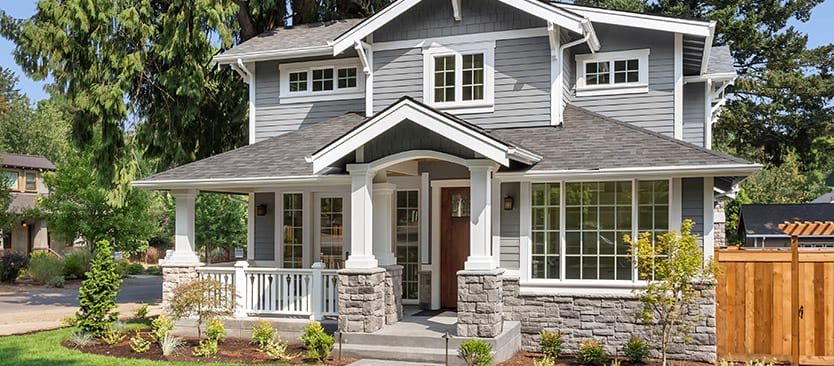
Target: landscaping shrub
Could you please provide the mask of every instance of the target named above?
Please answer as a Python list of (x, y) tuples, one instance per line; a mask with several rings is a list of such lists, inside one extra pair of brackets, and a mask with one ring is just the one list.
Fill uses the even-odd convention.
[(20, 271), (27, 268), (29, 263), (29, 258), (23, 254), (15, 252), (8, 252), (0, 256), (0, 282), (14, 283), (20, 273)]
[(540, 344), (541, 352), (546, 356), (558, 357), (561, 351), (563, 333), (559, 331), (555, 332), (550, 332), (543, 329), (540, 333)]
[(606, 356), (602, 347), (598, 341), (594, 340), (585, 340), (580, 343), (579, 351), (577, 354), (577, 358), (581, 361), (587, 364), (600, 365), (607, 360), (607, 356)]
[(160, 341), (173, 329), (174, 325), (174, 321), (163, 314), (154, 319), (151, 323), (151, 336), (153, 341)]
[(165, 357), (170, 355), (179, 348), (186, 344), (180, 338), (176, 337), (169, 333), (164, 335), (159, 341), (162, 352)]
[(251, 344), (255, 345), (263, 351), (267, 344), (274, 341), (276, 334), (276, 330), (272, 326), (271, 322), (264, 320), (259, 321), (253, 326), (251, 340)]
[(142, 353), (147, 352), (150, 348), (151, 343), (143, 338), (137, 334), (137, 335), (131, 338), (129, 342), (129, 345), (132, 351), (138, 353)]
[(319, 322), (315, 321), (308, 323), (304, 330), (304, 333), (300, 339), (304, 344), (307, 349), (308, 357), (317, 360), (323, 361), (330, 355), (332, 346), (335, 342), (334, 338), (326, 333)]
[(180, 319), (184, 317), (193, 316), (197, 317), (197, 331), (198, 339), (201, 335), (201, 327), (207, 320), (232, 315), (234, 308), (234, 300), (231, 287), (215, 280), (209, 279), (199, 279), (181, 285), (175, 288), (173, 292), (170, 305), (171, 311), (175, 319)]
[(142, 304), (136, 309), (135, 309), (133, 314), (135, 318), (137, 318), (142, 319), (146, 317), (149, 311), (148, 309), (148, 305), (146, 304)]
[(116, 307), (115, 300), (122, 280), (117, 275), (112, 255), (112, 248), (107, 240), (97, 242), (95, 256), (91, 263), (90, 276), (83, 281), (78, 296), (80, 304), (80, 309), (77, 314), (79, 328), (84, 331), (89, 332), (98, 337), (105, 336), (110, 329), (110, 324), (116, 320), (118, 313), (110, 312)]
[(196, 357), (213, 357), (219, 352), (218, 341), (215, 339), (205, 339), (207, 340), (200, 341), (198, 346), (194, 347), (192, 355)]
[(68, 316), (63, 318), (62, 318), (60, 322), (62, 327), (70, 327), (77, 326), (78, 322), (78, 320), (76, 316)]
[(64, 276), (58, 275), (60, 276), (54, 276), (50, 278), (47, 284), (50, 287), (59, 288), (63, 288), (65, 281)]
[(42, 251), (32, 253), (29, 261), (28, 274), (33, 281), (40, 284), (48, 284), (53, 277), (62, 276), (63, 272), (63, 265), (61, 259), (49, 253)]
[(289, 343), (279, 340), (273, 341), (269, 341), (265, 346), (262, 351), (272, 360), (288, 360), (293, 359), (300, 356), (301, 354), (288, 355), (286, 352)]
[(461, 344), (458, 350), (458, 357), (462, 359), (468, 366), (489, 366), (493, 358), (492, 351), (492, 347), (484, 341), (477, 339), (469, 339)]
[(123, 274), (126, 275), (140, 275), (144, 273), (144, 267), (139, 263), (131, 263), (126, 266)]
[(114, 330), (111, 330), (107, 332), (100, 338), (108, 345), (113, 345), (120, 342), (125, 338), (124, 334), (118, 331)]
[(641, 363), (650, 356), (651, 348), (649, 344), (645, 341), (638, 337), (632, 337), (629, 341), (624, 347), (623, 354), (627, 357), (633, 362), (637, 363)]
[(223, 341), (226, 334), (226, 332), (223, 321), (218, 319), (211, 319), (207, 321), (206, 334), (209, 339), (216, 340), (218, 343)]
[(63, 260), (63, 275), (68, 279), (82, 279), (86, 277), (86, 274), (90, 269), (91, 254), (89, 250), (85, 248), (81, 248), (70, 252), (64, 255)]
[(551, 356), (547, 355), (543, 357), (544, 358), (534, 360), (533, 362), (533, 366), (555, 366), (556, 362), (555, 358)]
[(90, 333), (82, 331), (73, 332), (70, 336), (69, 341), (77, 347), (84, 347), (96, 343), (95, 337)]
[(149, 266), (145, 269), (145, 273), (148, 275), (154, 275), (161, 276), (162, 274), (162, 270), (160, 266)]
[(118, 260), (114, 261), (115, 266), (115, 270), (117, 274), (121, 277), (125, 275), (126, 268), (129, 264), (129, 260), (123, 258)]

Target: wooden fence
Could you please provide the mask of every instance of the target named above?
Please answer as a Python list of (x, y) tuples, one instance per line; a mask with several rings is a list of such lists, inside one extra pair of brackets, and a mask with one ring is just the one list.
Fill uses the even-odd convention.
[(777, 250), (716, 250), (716, 257), (723, 272), (719, 277), (716, 289), (717, 312), (716, 317), (718, 358), (738, 361), (761, 359), (804, 365), (834, 365), (834, 250), (799, 250), (794, 236), (791, 249)]

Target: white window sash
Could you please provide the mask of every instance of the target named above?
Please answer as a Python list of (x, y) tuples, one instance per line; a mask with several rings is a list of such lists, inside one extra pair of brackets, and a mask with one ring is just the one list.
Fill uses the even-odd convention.
[[(619, 94), (644, 93), (648, 92), (649, 76), (649, 61), (650, 49), (635, 50), (611, 52), (602, 52), (594, 54), (580, 54), (575, 56), (576, 66), (576, 83), (575, 88), (577, 97), (602, 95)], [(624, 61), (638, 59), (638, 82), (632, 82), (614, 83), (615, 74), (614, 67), (616, 61)], [(609, 77), (609, 83), (590, 85), (586, 84), (586, 65), (589, 63), (608, 63), (609, 67), (608, 73)]]
[[(288, 103), (298, 103), (328, 100), (359, 99), (365, 99), (365, 78), (361, 76), (362, 66), (355, 60), (351, 58), (349, 59), (342, 59), (283, 64), (279, 65), (279, 103), (283, 104)], [(329, 90), (313, 91), (313, 70), (325, 70), (328, 69), (333, 70), (333, 89)], [(356, 87), (339, 88), (338, 83), (338, 70), (348, 68), (356, 68)], [(303, 91), (290, 92), (290, 88), (289, 75), (292, 73), (307, 73), (307, 89)]]
[[(495, 40), (482, 42), (477, 42), (465, 44), (455, 44), (443, 45), (433, 44), (426, 46), (423, 51), (424, 59), (424, 77), (423, 100), (426, 104), (436, 108), (458, 114), (475, 113), (485, 113), (493, 111), (494, 105), (494, 86), (495, 82), (494, 67), (494, 58)], [(435, 102), (435, 85), (434, 81), (435, 63), (436, 57), (455, 56), (455, 100), (450, 102)], [(463, 101), (463, 55), (471, 55), (474, 54), (483, 54), (483, 99)]]

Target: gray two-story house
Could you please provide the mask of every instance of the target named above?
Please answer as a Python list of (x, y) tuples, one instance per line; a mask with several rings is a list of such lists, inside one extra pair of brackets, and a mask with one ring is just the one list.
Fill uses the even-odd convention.
[[(403, 303), (430, 309), (456, 309), (456, 336), (493, 339), (509, 332), (519, 332), (523, 348), (534, 350), (540, 329), (565, 331), (568, 352), (583, 338), (600, 338), (611, 352), (619, 351), (632, 335), (645, 332), (633, 314), (639, 305), (631, 290), (642, 286), (622, 235), (679, 229), (683, 219), (693, 219), (707, 258), (713, 253), (714, 198), (759, 168), (756, 164), (711, 151), (711, 128), (723, 103), (723, 89), (736, 78), (728, 47), (712, 47), (715, 23), (630, 13), (537, 0), (398, 0), (370, 17), (271, 30), (214, 58), (240, 73), (249, 87), (249, 146), (163, 172), (133, 183), (139, 187), (170, 191), (176, 198), (176, 248), (164, 262), (167, 282), (195, 273), (233, 283), (239, 298), (237, 316), (303, 315), (315, 318), (338, 317), (340, 329), (347, 333), (375, 333), (401, 322)], [(194, 199), (199, 190), (249, 194), (248, 260), (228, 267), (201, 267), (194, 251)], [(705, 317), (692, 343), (675, 349), (677, 356), (709, 361), (715, 358), (715, 303), (701, 305)]]

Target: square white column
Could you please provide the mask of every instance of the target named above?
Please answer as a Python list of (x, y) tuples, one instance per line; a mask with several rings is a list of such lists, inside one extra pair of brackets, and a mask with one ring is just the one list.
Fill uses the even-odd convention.
[(370, 170), (368, 164), (350, 164), (347, 168), (351, 177), (351, 208), (350, 255), (345, 263), (345, 269), (365, 269), (378, 267), (378, 263), (373, 253), (373, 205), (372, 200), (374, 171)]
[(379, 265), (384, 266), (396, 264), (396, 259), (393, 252), (392, 240), (393, 234), (392, 226), (393, 210), (393, 194), (397, 186), (389, 183), (375, 183), (373, 187), (373, 255), (377, 258)]
[(175, 249), (169, 258), (166, 258), (164, 264), (169, 265), (189, 265), (200, 264), (200, 260), (195, 251), (195, 204), (198, 190), (176, 190), (171, 192), (175, 199)]
[(470, 255), (465, 263), (465, 270), (491, 270), (497, 268), (491, 252), (492, 240), (492, 212), (491, 201), (492, 173), (495, 169), (495, 164), (489, 160), (471, 162), (468, 166), (470, 170)]

